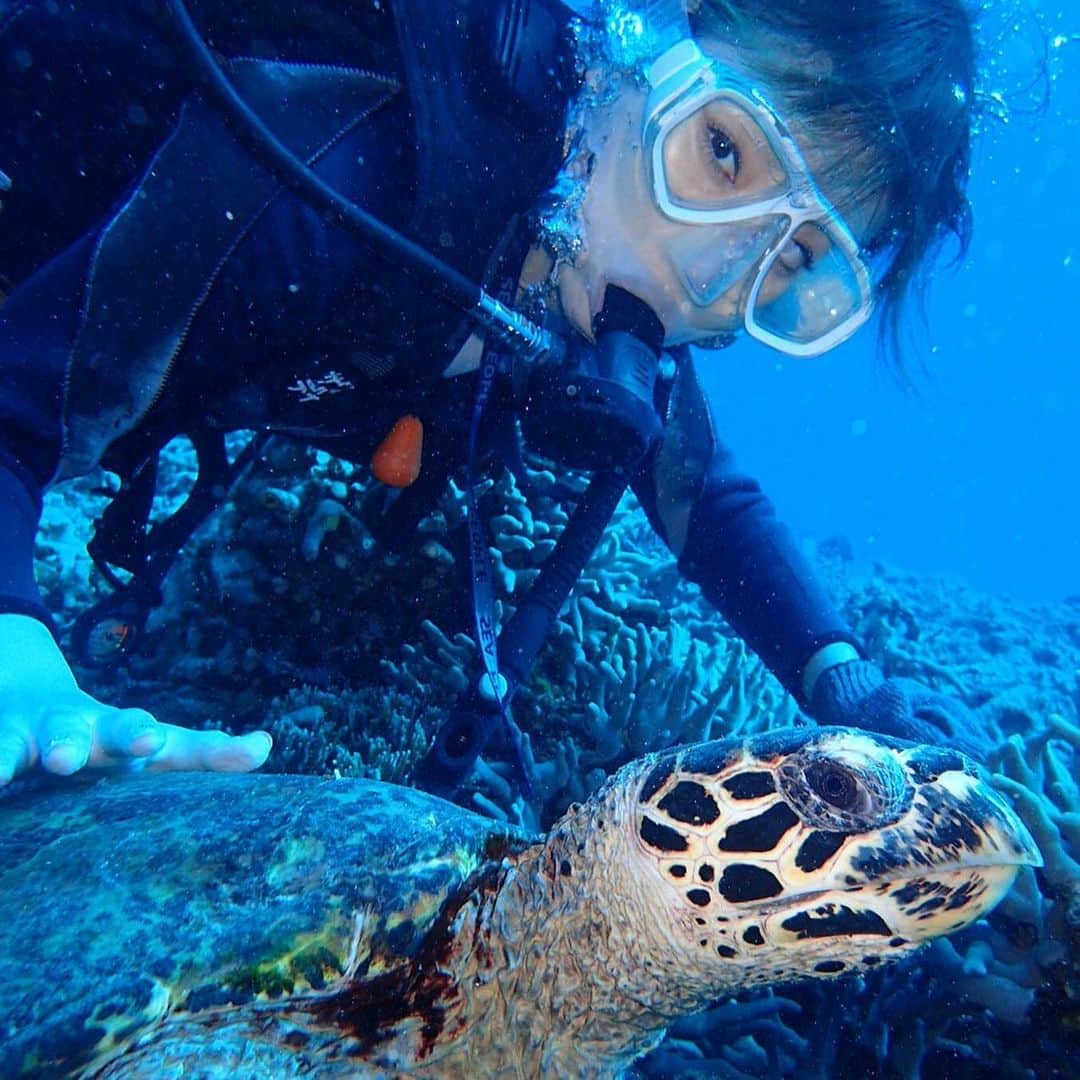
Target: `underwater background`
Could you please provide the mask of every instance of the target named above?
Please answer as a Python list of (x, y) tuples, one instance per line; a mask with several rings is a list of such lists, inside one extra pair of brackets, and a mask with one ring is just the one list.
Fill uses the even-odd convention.
[(974, 232), (968, 257), (951, 266), (948, 247), (931, 277), (924, 319), (910, 318), (907, 372), (917, 392), (905, 394), (880, 360), (873, 333), (864, 333), (830, 353), (810, 361), (793, 361), (747, 340), (700, 369), (708, 383), (719, 427), (795, 528), (813, 536), (843, 534), (859, 557), (893, 559), (914, 570), (955, 575), (968, 583), (1029, 600), (1055, 600), (1080, 593), (1080, 509), (1077, 504), (1080, 451), (1080, 371), (1077, 367), (1077, 290), (1080, 285), (1080, 4), (1039, 2), (986, 3), (982, 20), (982, 120), (975, 145), (969, 193), (974, 213)]
[[(889, 971), (739, 996), (674, 1027), (666, 1043), (634, 1068), (640, 1077), (1073, 1077), (1080, 1040), (1080, 510), (1077, 506), (1080, 399), (1075, 338), (1080, 112), (1080, 12), (1073, 0), (1059, 8), (1004, 5), (988, 21), (986, 94), (1000, 94), (982, 127), (971, 185), (977, 226), (970, 254), (959, 266), (934, 272), (925, 329), (911, 322), (913, 394), (903, 392), (877, 356), (872, 334), (816, 361), (781, 361), (746, 342), (702, 363), (722, 436), (774, 497), (872, 656), (890, 674), (911, 676), (961, 698), (973, 709), (988, 763), (1040, 844), (1047, 866), (1023, 871), (1010, 895), (989, 918)], [(119, 668), (78, 670), (80, 685), (111, 703), (145, 705), (161, 720), (242, 730), (267, 726), (276, 739), (269, 770), (405, 780), (473, 668), (460, 477), (403, 550), (390, 556), (367, 527), (383, 496), (365, 467), (273, 439), (240, 479), (227, 504), (190, 542), (166, 582), (166, 597), (138, 651)], [(513, 790), (498, 749), (480, 763), (465, 800), (481, 812), (540, 829), (629, 759), (668, 745), (766, 729), (798, 721), (793, 702), (691, 587), (628, 497), (576, 590), (514, 711), (537, 765), (537, 793), (528, 801)], [(480, 505), (492, 541), (502, 620), (537, 573), (584, 477), (555, 473), (535, 458), (526, 476), (494, 475), (484, 486)], [(82, 550), (110, 479), (98, 474), (49, 494), (38, 549), (38, 579), (63, 632), (104, 588)], [(193, 481), (190, 449), (178, 441), (166, 452), (158, 512), (174, 507)], [(1038, 110), (1044, 42), (1050, 99)]]

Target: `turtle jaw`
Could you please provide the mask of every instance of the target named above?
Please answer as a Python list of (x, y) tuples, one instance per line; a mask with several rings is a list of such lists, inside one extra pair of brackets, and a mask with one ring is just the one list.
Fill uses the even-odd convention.
[[(855, 867), (866, 864), (867, 856), (864, 846), (837, 857), (825, 887), (782, 895), (746, 908), (739, 914), (759, 920), (780, 942), (847, 934), (853, 936), (868, 934), (905, 938), (904, 944), (916, 944), (964, 928), (995, 907), (1003, 898), (1024, 866), (1040, 867), (1044, 862), (1029, 834), (1011, 809), (999, 803), (1000, 821), (984, 820), (985, 845), (973, 851), (958, 854), (955, 861), (935, 865), (914, 857), (901, 872), (869, 878)], [(894, 852), (917, 851), (902, 827), (895, 830)], [(807, 924), (816, 919), (821, 926), (809, 932)]]
[(819, 948), (832, 938), (841, 949), (858, 941), (887, 944), (890, 955), (968, 926), (997, 905), (1011, 887), (1021, 867), (1015, 863), (929, 871), (918, 875), (877, 883), (865, 892), (862, 886), (817, 891), (778, 899), (743, 913), (761, 927), (762, 935), (770, 944), (788, 948), (804, 941), (814, 941)]

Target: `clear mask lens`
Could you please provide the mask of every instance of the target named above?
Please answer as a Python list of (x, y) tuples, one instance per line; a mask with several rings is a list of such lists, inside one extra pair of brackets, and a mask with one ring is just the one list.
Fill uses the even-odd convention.
[[(709, 308), (725, 297), (731, 302), (742, 299), (753, 280), (752, 271), (762, 262), (764, 254), (776, 246), (787, 227), (786, 219), (774, 217), (687, 230), (670, 241), (669, 251), (672, 262), (692, 303), (700, 309)], [(740, 283), (744, 287), (734, 295), (729, 295)]]
[(665, 129), (658, 147), (661, 172), (659, 189), (665, 212), (683, 217), (729, 211), (779, 198), (791, 189), (792, 181), (784, 164), (752, 114), (732, 94), (720, 94)]
[(848, 235), (826, 223), (814, 222), (794, 231), (763, 262), (751, 292), (746, 314), (746, 327), (752, 335), (780, 349), (809, 355), (833, 346), (854, 332), (869, 316), (871, 304), (870, 283), (861, 262), (851, 249)]
[(654, 199), (663, 216), (686, 227), (666, 241), (667, 254), (691, 304), (700, 312), (693, 322), (699, 329), (728, 329), (742, 321), (751, 335), (791, 355), (815, 355), (845, 339), (869, 317), (873, 299), (869, 276), (854, 238), (817, 186), (795, 141), (769, 103), (736, 73), (705, 57), (692, 41), (683, 41), (661, 56), (650, 70), (651, 93), (646, 108), (644, 133)]

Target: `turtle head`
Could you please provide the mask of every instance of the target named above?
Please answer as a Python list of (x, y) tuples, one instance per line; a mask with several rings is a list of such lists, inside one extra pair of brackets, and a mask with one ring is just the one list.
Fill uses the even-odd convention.
[(651, 894), (664, 925), (665, 946), (682, 952), (681, 963), (721, 988), (872, 969), (928, 940), (969, 925), (1000, 901), (1023, 865), (1042, 865), (1040, 854), (1024, 825), (981, 776), (976, 766), (953, 750), (904, 743), (850, 729), (800, 728), (735, 741), (713, 742), (674, 750), (652, 759), (633, 786), (632, 843), (642, 889)]

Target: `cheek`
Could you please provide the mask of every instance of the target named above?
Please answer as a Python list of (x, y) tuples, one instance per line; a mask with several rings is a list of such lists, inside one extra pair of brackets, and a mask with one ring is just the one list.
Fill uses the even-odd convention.
[(612, 139), (598, 157), (594, 173), (588, 184), (582, 206), (582, 221), (585, 250), (595, 261), (602, 258), (611, 263), (635, 258), (652, 235), (653, 213), (639, 158), (629, 147)]
[(601, 305), (604, 287), (609, 283), (617, 284), (645, 300), (667, 325), (667, 315), (680, 296), (664, 256), (667, 224), (653, 205), (639, 180), (622, 174), (633, 173), (634, 161), (620, 162), (619, 169), (599, 174), (589, 188), (582, 209), (582, 254), (576, 264), (588, 283), (595, 310)]
[(581, 213), (584, 254), (597, 272), (610, 279), (622, 274), (637, 278), (657, 276), (658, 270), (657, 251), (661, 248), (666, 222), (656, 207), (652, 196), (648, 167), (643, 155), (641, 140), (641, 112), (643, 101), (624, 101), (609, 113), (597, 118), (597, 127), (588, 138), (594, 149), (593, 171), (586, 188)]
[(781, 267), (774, 263), (761, 286), (758, 296), (758, 304), (767, 305), (781, 296), (791, 287), (793, 280), (792, 276), (784, 271)]

